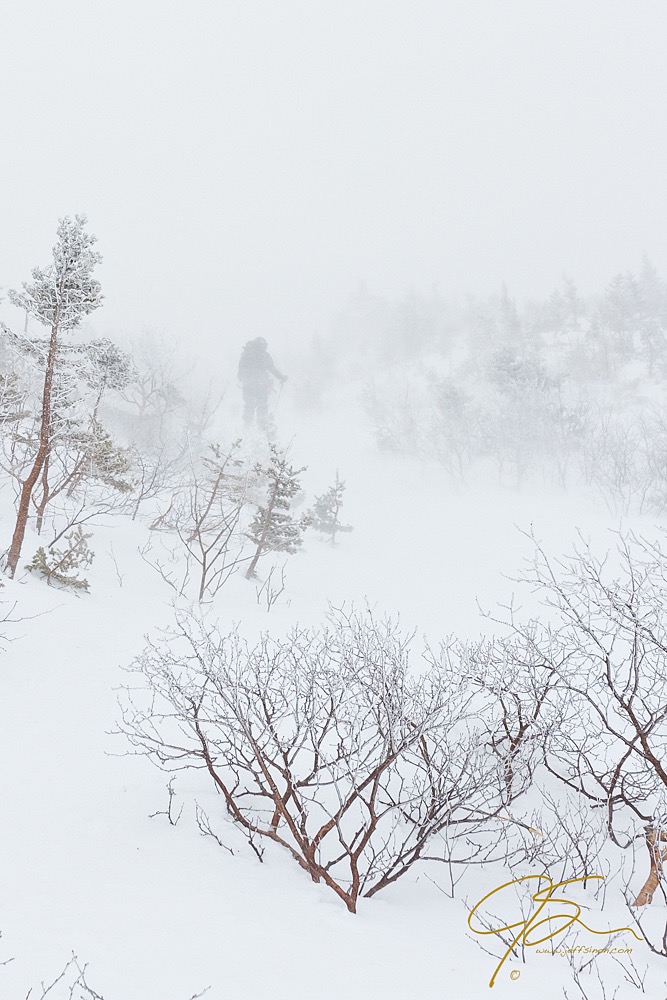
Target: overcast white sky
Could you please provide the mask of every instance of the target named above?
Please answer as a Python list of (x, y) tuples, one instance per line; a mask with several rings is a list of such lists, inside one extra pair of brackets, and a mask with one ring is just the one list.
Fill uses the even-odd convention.
[(262, 333), (326, 329), (327, 318), (361, 279), (381, 295), (438, 286), (442, 292), (493, 291), (504, 281), (516, 297), (547, 294), (567, 271), (585, 291), (596, 290), (616, 271), (637, 267), (644, 251), (667, 277), (667, 132), (667, 5), (664, 0), (210, 0), (4, 0), (1, 10), (0, 106), (2, 111), (0, 286), (18, 286), (33, 265), (48, 263), (58, 216), (86, 211), (105, 261), (100, 273), (107, 302), (95, 320), (100, 332), (130, 331), (149, 326), (185, 336), (223, 336), (228, 341)]

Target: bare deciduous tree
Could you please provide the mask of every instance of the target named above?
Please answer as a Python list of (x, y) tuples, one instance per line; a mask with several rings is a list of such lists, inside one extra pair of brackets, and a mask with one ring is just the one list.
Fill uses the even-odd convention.
[(168, 505), (152, 524), (171, 534), (171, 541), (160, 540), (158, 553), (153, 543), (148, 543), (141, 551), (143, 558), (158, 571), (164, 580), (181, 595), (187, 593), (191, 580), (195, 581), (198, 602), (213, 598), (241, 565), (251, 558), (244, 553), (244, 538), (241, 528), (241, 519), (248, 500), (248, 486), (251, 476), (239, 457), (240, 441), (236, 441), (226, 450), (217, 444), (210, 446), (207, 454), (200, 463), (193, 459), (190, 465), (190, 476), (188, 484), (173, 492)]

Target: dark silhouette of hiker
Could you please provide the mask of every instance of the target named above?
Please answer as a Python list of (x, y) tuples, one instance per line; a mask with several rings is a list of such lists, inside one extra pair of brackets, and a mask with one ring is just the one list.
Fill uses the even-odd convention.
[(287, 378), (277, 370), (267, 350), (267, 341), (261, 336), (245, 344), (239, 364), (238, 373), (242, 388), (244, 404), (243, 420), (246, 426), (251, 427), (254, 421), (259, 428), (266, 429), (268, 422), (268, 399), (273, 388), (272, 377), (283, 383)]

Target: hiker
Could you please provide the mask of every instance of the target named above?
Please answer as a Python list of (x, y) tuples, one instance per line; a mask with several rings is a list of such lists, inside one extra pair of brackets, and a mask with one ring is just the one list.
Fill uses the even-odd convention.
[(272, 387), (271, 375), (283, 384), (287, 378), (277, 370), (267, 350), (267, 341), (261, 336), (245, 344), (239, 364), (238, 375), (242, 387), (244, 403), (243, 421), (249, 428), (255, 420), (258, 427), (266, 430), (268, 422), (268, 400)]

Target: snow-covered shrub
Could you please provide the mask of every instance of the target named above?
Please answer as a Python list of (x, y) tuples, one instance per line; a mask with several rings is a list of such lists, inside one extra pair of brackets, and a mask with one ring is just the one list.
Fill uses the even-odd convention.
[(64, 966), (53, 980), (47, 983), (42, 981), (39, 987), (29, 990), (25, 1000), (104, 1000), (103, 996), (94, 990), (89, 984), (86, 978), (87, 965), (81, 965), (77, 956), (73, 954), (71, 958)]
[(248, 489), (253, 476), (239, 456), (240, 440), (226, 447), (216, 444), (210, 445), (201, 460), (193, 456), (188, 469), (189, 474), (186, 482), (173, 488), (166, 506), (161, 509), (151, 525), (154, 532), (160, 531), (159, 539), (150, 541), (141, 551), (143, 557), (180, 596), (193, 592), (199, 602), (214, 597), (234, 573), (252, 558), (244, 553), (244, 537), (241, 519), (249, 500)]
[(556, 720), (542, 744), (543, 763), (548, 773), (605, 814), (608, 835), (619, 848), (629, 848), (637, 838), (646, 839), (652, 869), (646, 886), (638, 893), (635, 905), (646, 903), (657, 886), (662, 866), (660, 853), (667, 836), (667, 633), (664, 611), (667, 601), (667, 559), (659, 545), (631, 535), (620, 537), (614, 557), (598, 558), (583, 541), (567, 561), (552, 562), (539, 546), (525, 581), (540, 593), (549, 609), (550, 625), (532, 621), (527, 624), (511, 622), (513, 636), (503, 648), (513, 647), (513, 658), (529, 672), (552, 677), (546, 697)]
[(471, 464), (483, 452), (482, 441), (484, 424), (483, 410), (467, 390), (450, 377), (442, 378), (430, 372), (426, 389), (426, 400), (428, 415), (425, 421), (425, 439), (422, 447), (427, 455), (436, 459), (454, 477), (464, 479)]
[(329, 886), (354, 913), (360, 896), (370, 897), (403, 876), (420, 859), (484, 858), (504, 834), (505, 770), (503, 762), (486, 748), (479, 701), (455, 667), (444, 662), (418, 676), (409, 670), (408, 638), (392, 622), (337, 612), (323, 630), (294, 629), (284, 642), (265, 636), (252, 648), (234, 632), (224, 634), (190, 615), (179, 615), (177, 629), (164, 641), (150, 645), (133, 665), (145, 681), (145, 701), (134, 687), (125, 700), (120, 730), (133, 746), (167, 769), (189, 767), (206, 769), (232, 817), (254, 845), (263, 839), (279, 844), (313, 880)]
[(81, 524), (71, 532), (65, 535), (66, 545), (60, 548), (54, 546), (46, 548), (40, 546), (26, 568), (41, 575), (49, 585), (56, 584), (78, 590), (88, 591), (89, 586), (88, 580), (79, 576), (79, 571), (88, 568), (95, 557), (88, 544), (88, 540), (93, 535), (84, 533)]
[(392, 374), (365, 387), (363, 394), (363, 405), (371, 421), (376, 441), (381, 450), (400, 454), (415, 455), (419, 454), (423, 448), (425, 429), (427, 425), (423, 393), (420, 386), (415, 384), (414, 380), (405, 376), (396, 376)]
[(463, 368), (459, 379), (441, 376), (435, 371), (404, 373), (402, 390), (398, 394), (394, 377), (378, 378), (365, 394), (365, 405), (380, 448), (412, 456), (431, 457), (439, 462), (453, 478), (465, 481), (472, 471), (494, 468), (500, 482), (515, 487), (531, 481), (547, 482), (565, 489), (582, 484), (601, 495), (612, 513), (663, 511), (667, 505), (666, 420), (661, 409), (648, 402), (630, 399), (621, 407), (601, 394), (598, 402), (587, 388), (547, 374), (539, 362), (505, 350), (492, 355), (488, 367), (474, 376)]
[[(70, 959), (53, 979), (41, 982), (39, 987), (30, 988), (24, 1000), (105, 1000), (104, 996), (95, 990), (88, 981), (87, 976), (88, 964), (81, 964), (77, 955), (73, 954)], [(205, 989), (190, 996), (189, 1000), (200, 1000), (209, 990)]]
[(292, 555), (301, 547), (304, 532), (311, 522), (310, 515), (296, 516), (293, 511), (294, 501), (301, 489), (299, 475), (305, 471), (305, 467), (297, 469), (289, 464), (285, 452), (272, 443), (268, 460), (265, 464), (258, 463), (255, 469), (255, 475), (261, 496), (258, 500), (255, 513), (245, 534), (255, 547), (246, 575), (247, 580), (254, 578), (259, 559), (265, 554), (273, 552), (285, 552)]
[(552, 733), (561, 723), (564, 709), (554, 694), (558, 681), (557, 669), (533, 643), (533, 630), (528, 626), (524, 635), (457, 644), (456, 651), (462, 676), (473, 690), (478, 690), (486, 710), (480, 716), (483, 722), (486, 745), (503, 765), (503, 795), (507, 806), (530, 786)]
[(337, 472), (334, 485), (324, 494), (315, 498), (315, 502), (310, 516), (311, 526), (317, 531), (330, 536), (331, 546), (335, 545), (336, 535), (341, 532), (349, 532), (353, 530), (352, 526), (340, 523), (340, 512), (343, 505), (343, 495), (345, 488), (345, 483), (338, 478)]
[(224, 389), (214, 388), (213, 381), (204, 386), (195, 378), (190, 378), (194, 365), (181, 353), (182, 341), (145, 332), (141, 338), (133, 339), (129, 345), (132, 373), (114, 406), (108, 414), (131, 453), (134, 485), (131, 508), (134, 520), (142, 508), (148, 508), (149, 517), (159, 517), (171, 492), (185, 486), (191, 477), (191, 468), (206, 454), (210, 439), (211, 426), (224, 396)]

